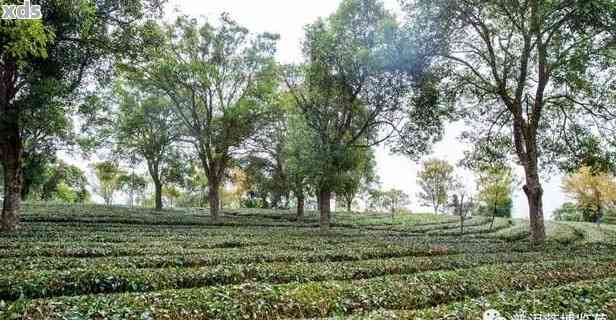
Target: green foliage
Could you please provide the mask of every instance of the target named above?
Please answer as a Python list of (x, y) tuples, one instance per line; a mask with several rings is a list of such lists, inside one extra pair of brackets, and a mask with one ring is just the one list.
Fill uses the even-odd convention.
[[(181, 162), (178, 147), (173, 145), (178, 143), (181, 134), (179, 121), (172, 109), (172, 103), (169, 98), (146, 87), (138, 81), (126, 84), (121, 82), (116, 83), (115, 93), (119, 102), (119, 111), (109, 130), (114, 141), (114, 152), (119, 158), (130, 161), (132, 166), (136, 165), (138, 160), (145, 160), (149, 174), (157, 189), (162, 187), (163, 185), (180, 180)], [(138, 184), (140, 188), (142, 192), (146, 188)], [(127, 188), (132, 191), (135, 188)]]
[[(395, 17), (378, 1), (347, 0), (342, 2), (337, 11), (327, 19), (320, 19), (306, 27), (306, 39), (303, 45), (305, 64), (294, 68), (289, 68), (287, 82), (303, 120), (302, 129), (305, 148), (310, 151), (309, 162), (314, 172), (306, 172), (310, 182), (318, 192), (328, 193), (358, 184), (345, 185), (354, 172), (361, 171), (361, 160), (365, 151), (361, 150), (379, 143), (399, 132), (396, 119), (405, 117), (406, 100), (417, 73), (400, 64), (399, 38), (400, 34)], [(410, 136), (403, 140), (411, 144), (416, 140)]]
[[(48, 27), (40, 20), (3, 20), (0, 30), (0, 36), (3, 40), (2, 55), (9, 59), (14, 59), (20, 63), (24, 63), (27, 58), (46, 58), (48, 55), (47, 46), (54, 41), (55, 36), (53, 28)], [(1, 4), (7, 4), (3, 0)]]
[(255, 35), (230, 18), (228, 14), (222, 14), (218, 24), (202, 23), (182, 15), (172, 24), (161, 26), (148, 26), (143, 31), (141, 39), (146, 45), (139, 64), (135, 64), (129, 58), (121, 67), (127, 77), (138, 82), (148, 89), (162, 93), (172, 102), (171, 109), (181, 124), (183, 137), (193, 145), (210, 186), (209, 202), (212, 214), (217, 218), (219, 205), (219, 191), (228, 170), (232, 165), (234, 153), (253, 135), (264, 119), (262, 115), (268, 111), (264, 106), (272, 102), (276, 85), (276, 68), (274, 57), (277, 35), (267, 33)]
[(553, 216), (554, 220), (559, 221), (583, 221), (582, 215), (576, 204), (569, 202), (565, 202), (561, 207), (557, 209), (553, 212)]
[(174, 205), (176, 202), (181, 196), (182, 195), (180, 190), (174, 186), (168, 186), (164, 188), (163, 189), (162, 194), (164, 198), (168, 201), (170, 207), (174, 207)]
[[(88, 91), (107, 81), (113, 69), (113, 59), (130, 47), (128, 39), (135, 22), (142, 21), (147, 13), (155, 13), (162, 6), (159, 0), (128, 1), (54, 1), (43, 0), (34, 2), (41, 7), (42, 19), (24, 20), (0, 20), (0, 72), (2, 76), (0, 82), (1, 94), (0, 103), (0, 147), (3, 153), (1, 161), (8, 173), (5, 181), (8, 201), (4, 207), (2, 216), (3, 228), (14, 230), (18, 222), (19, 200), (17, 193), (23, 190), (19, 172), (22, 168), (22, 153), (54, 155), (59, 148), (74, 144), (78, 140), (73, 120), (81, 114), (92, 118), (101, 111), (96, 108), (78, 108), (84, 96), (91, 95)], [(83, 128), (88, 128), (88, 119), (82, 119)], [(86, 81), (88, 86), (82, 86)]]
[(587, 160), (598, 165), (610, 164), (604, 160), (613, 154), (612, 124), (616, 118), (612, 110), (615, 84), (616, 57), (613, 53), (616, 6), (610, 1), (530, 1), (474, 0), (466, 1), (434, 0), (403, 1), (407, 13), (409, 29), (418, 33), (425, 46), (430, 47), (432, 68), (443, 71), (442, 89), (456, 98), (456, 114), (465, 118), (468, 129), (463, 135), (463, 140), (475, 147), (468, 155), (468, 165), (476, 167), (483, 164), (508, 163), (513, 160), (522, 165), (525, 172), (525, 194), (529, 203), (533, 240), (539, 244), (545, 239), (540, 170)]
[[(432, 320), (463, 299), (496, 299), (497, 295), (509, 302), (512, 309), (526, 305), (526, 300), (514, 298), (529, 290), (544, 290), (588, 279), (590, 285), (602, 286), (602, 279), (615, 276), (614, 249), (610, 244), (616, 231), (578, 223), (549, 225), (548, 234), (556, 240), (540, 247), (530, 245), (523, 237), (505, 237), (510, 225), (506, 219), (497, 219), (495, 228), (489, 229), (490, 219), (475, 217), (467, 221), (467, 232), (460, 236), (456, 217), (427, 214), (399, 215), (393, 219), (387, 214), (363, 215), (340, 213), (330, 234), (314, 233), (315, 217), (310, 212), (303, 223), (295, 221), (293, 212), (284, 211), (240, 209), (216, 222), (200, 211), (173, 210), (163, 211), (97, 206), (34, 205), (26, 204), (24, 218), (29, 226), (20, 233), (3, 235), (4, 246), (0, 250), (0, 301), (0, 318), (38, 318), (40, 310), (45, 310), (45, 319), (87, 318), (91, 315), (103, 315), (108, 318), (138, 318), (147, 312), (152, 318), (191, 319), (236, 319), (249, 313), (251, 319), (352, 316), (385, 308), (402, 316), (421, 314)], [(593, 302), (580, 300), (580, 305), (592, 306)]]
[[(370, 188), (378, 179), (376, 172), (376, 163), (374, 154), (374, 150), (370, 149), (357, 149), (358, 157), (356, 167), (348, 171), (341, 175), (339, 186), (335, 191), (341, 202), (340, 204), (345, 206), (346, 211), (351, 211), (354, 200), (361, 192)], [(389, 198), (390, 201), (388, 206), (394, 211), (406, 205), (402, 193), (396, 193), (393, 189)], [(408, 201), (408, 196), (406, 200)]]
[(430, 206), (434, 209), (434, 213), (440, 212), (446, 209), (446, 205), (448, 201), (449, 193), (453, 187), (454, 179), (453, 173), (455, 168), (446, 161), (437, 159), (430, 159), (423, 162), (422, 168), (418, 175), (418, 183), (421, 189), (417, 196), (423, 201), (423, 205)]
[(136, 197), (141, 197), (143, 198), (148, 184), (146, 179), (142, 176), (135, 173), (129, 174), (122, 174), (117, 178), (118, 188), (129, 195), (129, 204), (131, 207), (135, 203)]
[(291, 118), (298, 116), (292, 98), (288, 92), (283, 91), (276, 94), (274, 101), (265, 115), (267, 118), (251, 139), (249, 146), (250, 154), (239, 161), (241, 167), (246, 175), (245, 183), (248, 194), (244, 202), (247, 207), (278, 208), (284, 208), (288, 206), (292, 192), (296, 194), (302, 194), (305, 188), (303, 179), (298, 177), (300, 168), (295, 167), (289, 168), (290, 148), (289, 131)]
[(115, 192), (119, 190), (120, 187), (119, 180), (123, 173), (120, 169), (117, 163), (110, 161), (105, 161), (93, 164), (94, 172), (98, 181), (98, 185), (96, 191), (103, 199), (106, 205), (108, 206), (112, 205)]
[[(549, 288), (510, 293), (505, 295), (501, 293), (489, 295), (479, 298), (467, 298), (462, 301), (450, 303), (433, 308), (409, 311), (397, 311), (381, 310), (359, 316), (345, 317), (340, 319), (367, 319), (371, 320), (402, 319), (441, 319), (445, 318), (460, 319), (481, 319), (488, 309), (496, 310), (505, 318), (512, 318), (516, 316), (522, 316), (555, 314), (566, 316), (579, 314), (596, 315), (599, 319), (603, 317), (610, 318), (616, 316), (616, 314), (610, 306), (610, 300), (614, 300), (614, 294), (612, 288), (616, 283), (616, 279), (611, 277), (606, 279), (591, 281), (581, 281)], [(562, 301), (568, 301), (564, 305)]]
[[(91, 312), (110, 314), (129, 318), (140, 315), (149, 310), (153, 312), (153, 317), (185, 317), (187, 310), (181, 307), (177, 308), (178, 303), (189, 308), (194, 316), (222, 319), (236, 319), (249, 313), (251, 319), (259, 319), (273, 315), (277, 317), (323, 317), (379, 308), (396, 309), (421, 309), (462, 298), (493, 294), (504, 289), (536, 289), (553, 286), (561, 283), (597, 279), (609, 274), (613, 276), (614, 264), (608, 262), (568, 261), (557, 262), (495, 265), (452, 271), (430, 272), (413, 275), (394, 276), (344, 282), (329, 281), (317, 283), (294, 283), (286, 285), (272, 285), (256, 283), (246, 283), (242, 285), (165, 291), (154, 294), (135, 294), (69, 297), (50, 300), (19, 302), (12, 306), (11, 312), (25, 316), (51, 303), (55, 304), (54, 313), (45, 315), (52, 319), (70, 315), (84, 315)], [(118, 285), (112, 281), (109, 286)]]
[(616, 205), (616, 179), (613, 175), (602, 172), (593, 172), (591, 167), (583, 166), (575, 173), (568, 176), (563, 179), (563, 191), (571, 198), (575, 199), (584, 221), (593, 222), (597, 222), (601, 220), (606, 210), (613, 209)]
[(403, 192), (402, 190), (394, 189), (386, 190), (372, 189), (368, 191), (369, 195), (369, 206), (371, 209), (384, 210), (390, 211), (393, 214), (399, 211), (406, 206), (410, 204), (409, 195)]
[(180, 184), (184, 188), (182, 196), (178, 201), (178, 205), (185, 207), (198, 207), (202, 208), (207, 206), (207, 197), (208, 179), (198, 164), (193, 161), (188, 161), (186, 170), (183, 175), (183, 180)]
[(499, 217), (511, 217), (511, 210), (513, 205), (512, 196), (514, 185), (514, 177), (511, 168), (507, 167), (485, 167), (479, 172), (477, 182), (479, 197), (481, 203), (478, 214)]
[(24, 170), (27, 170), (24, 176), (24, 188), (22, 194), (22, 198), (26, 199), (48, 201), (57, 201), (69, 203), (80, 203), (87, 202), (90, 197), (89, 191), (87, 189), (88, 182), (84, 172), (79, 168), (73, 165), (69, 165), (60, 160), (43, 155), (30, 155), (25, 159), (24, 166)]
[(70, 204), (75, 203), (79, 200), (77, 195), (69, 186), (62, 182), (57, 185), (57, 192), (56, 190), (58, 200), (62, 201), (62, 202)]

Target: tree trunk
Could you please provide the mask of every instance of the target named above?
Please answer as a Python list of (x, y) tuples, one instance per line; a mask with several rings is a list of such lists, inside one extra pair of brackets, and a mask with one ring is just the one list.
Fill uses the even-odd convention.
[(29, 179), (22, 178), (21, 201), (25, 201), (27, 200), (29, 195), (30, 195), (30, 190), (32, 185), (32, 181)]
[(347, 201), (347, 212), (349, 212), (350, 213), (352, 209), (352, 199), (348, 200)]
[[(513, 129), (513, 133), (515, 148), (517, 154), (525, 172), (525, 183), (523, 189), (527, 197), (529, 208), (531, 242), (536, 245), (541, 244), (545, 241), (545, 231), (542, 200), (543, 192), (538, 173), (538, 157), (537, 138), (538, 118), (533, 118), (534, 122), (526, 123), (522, 115), (522, 108), (520, 103), (514, 103), (511, 108), (517, 110), (514, 114)], [(539, 114), (534, 114), (540, 110), (536, 106), (542, 102), (536, 100), (533, 115), (539, 118)]]
[(220, 184), (218, 180), (214, 177), (210, 177), (212, 178), (208, 178), (209, 191), (209, 203), (210, 213), (214, 221), (218, 221), (220, 208), (220, 198), (219, 194)]
[(147, 164), (149, 173), (154, 183), (155, 187), (155, 210), (160, 211), (163, 209), (162, 194), (162, 184), (160, 178), (160, 162), (153, 158), (147, 160)]
[(530, 228), (531, 234), (531, 240), (533, 244), (540, 244), (544, 242), (545, 238), (545, 233), (542, 198), (543, 192), (536, 167), (530, 166), (525, 166), (526, 176), (526, 184), (523, 188), (526, 195), (529, 207)]
[(305, 197), (303, 196), (305, 195), (301, 194), (297, 196), (297, 208), (296, 217), (297, 221), (299, 221), (303, 220), (304, 216)]
[(4, 177), (4, 197), (1, 221), (1, 229), (4, 231), (12, 231), (16, 229), (19, 219), (19, 214), (21, 202), (22, 176), (21, 167), (22, 169), (22, 143), (18, 127), (16, 126), (8, 126), (7, 130), (2, 130), (2, 140), (0, 146), (0, 154), (2, 157), (2, 162)]
[(155, 208), (158, 212), (159, 211), (163, 210), (162, 193), (162, 184), (159, 179), (155, 180), (154, 179), (155, 191)]
[(331, 191), (320, 191), (319, 194), (320, 216), (320, 227), (322, 231), (329, 231), (330, 227), (330, 216), (331, 210), (330, 205), (331, 195)]

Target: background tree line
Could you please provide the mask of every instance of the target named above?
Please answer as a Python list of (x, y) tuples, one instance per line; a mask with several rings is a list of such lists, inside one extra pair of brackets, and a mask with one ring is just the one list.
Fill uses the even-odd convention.
[[(522, 189), (529, 203), (532, 241), (540, 244), (544, 239), (542, 174), (554, 170), (574, 172), (597, 179), (613, 171), (614, 89), (614, 53), (616, 14), (616, 4), (610, 1), (474, 1), (403, 1), (404, 17), (396, 17), (378, 0), (343, 0), (336, 12), (305, 27), (302, 63), (282, 66), (275, 58), (278, 35), (252, 32), (225, 13), (216, 21), (203, 21), (182, 15), (170, 23), (160, 23), (162, 3), (158, 1), (79, 1), (66, 3), (39, 0), (44, 12), (41, 21), (1, 21), (0, 36), (5, 44), (0, 50), (0, 153), (4, 183), (2, 229), (13, 230), (17, 225), (21, 198), (39, 188), (41, 172), (49, 169), (58, 150), (79, 150), (89, 155), (106, 149), (105, 161), (92, 165), (98, 178), (97, 192), (110, 204), (117, 189), (127, 191), (133, 200), (146, 189), (143, 177), (135, 175), (134, 168), (144, 166), (154, 186), (153, 207), (162, 210), (164, 203), (209, 206), (214, 221), (227, 201), (247, 206), (289, 207), (293, 202), (301, 219), (307, 198), (316, 197), (322, 230), (329, 229), (332, 194), (345, 201), (347, 209), (375, 183), (373, 147), (386, 142), (391, 151), (419, 161), (442, 136), (446, 122), (464, 119), (472, 130), (461, 136), (472, 145), (461, 165), (478, 173), (478, 194), (473, 197), (450, 165), (438, 160), (427, 160), (418, 181), (422, 191), (418, 197), (438, 213), (454, 207), (460, 216), (465, 203), (479, 203), (479, 211), (494, 216), (511, 213), (512, 164), (524, 169)], [(73, 190), (79, 202), (87, 199), (77, 171), (62, 165), (54, 190)], [(577, 191), (577, 205), (602, 214), (608, 190), (591, 204)], [(405, 202), (405, 196), (393, 190), (388, 193), (372, 192), (375, 199), (389, 197), (389, 205), (376, 205), (395, 209)], [(585, 173), (582, 166), (600, 165), (602, 170)], [(579, 178), (573, 185), (587, 183)]]

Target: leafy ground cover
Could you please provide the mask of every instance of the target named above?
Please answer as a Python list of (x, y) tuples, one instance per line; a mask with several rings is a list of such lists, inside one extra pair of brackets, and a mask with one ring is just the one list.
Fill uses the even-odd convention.
[(610, 317), (616, 316), (616, 231), (615, 226), (550, 222), (547, 227), (549, 242), (537, 248), (528, 242), (528, 225), (525, 221), (497, 219), (492, 226), (489, 219), (476, 217), (465, 222), (465, 233), (461, 235), (457, 219), (445, 216), (418, 215), (356, 214), (337, 213), (332, 231), (323, 235), (315, 225), (315, 216), (309, 213), (304, 221), (296, 221), (290, 211), (242, 210), (226, 212), (220, 221), (214, 224), (203, 210), (179, 210), (160, 213), (142, 209), (108, 208), (97, 206), (75, 207), (27, 205), (25, 227), (17, 233), (0, 235), (0, 319), (295, 319), (306, 318), (377, 319), (479, 319), (486, 309), (495, 308), (508, 317), (521, 310), (531, 313), (599, 312)]

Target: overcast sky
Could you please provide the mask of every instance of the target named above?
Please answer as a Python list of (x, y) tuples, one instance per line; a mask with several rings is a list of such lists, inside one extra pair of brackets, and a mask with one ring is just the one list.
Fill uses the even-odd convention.
[[(242, 25), (248, 28), (253, 32), (268, 32), (277, 33), (281, 36), (278, 47), (278, 59), (284, 63), (301, 62), (301, 55), (300, 44), (303, 38), (303, 27), (321, 17), (327, 16), (334, 12), (341, 0), (262, 0), (258, 1), (236, 0), (171, 0), (166, 10), (167, 20), (172, 20), (177, 14), (176, 10), (194, 17), (215, 21), (222, 12), (227, 12)], [(406, 191), (411, 197), (412, 203), (409, 207), (414, 210), (428, 210), (422, 207), (416, 198), (417, 191), (416, 175), (420, 165), (402, 156), (389, 155), (386, 143), (377, 149), (378, 173), (385, 188), (397, 188)], [(435, 157), (448, 160), (453, 164), (460, 160), (464, 150), (469, 147), (457, 142), (457, 137), (464, 127), (462, 123), (448, 124), (445, 138), (434, 147), (434, 154), (424, 158)], [(546, 217), (565, 200), (560, 189), (561, 176), (555, 176), (549, 181), (544, 181), (545, 194), (544, 199), (544, 209)], [(528, 206), (520, 186), (514, 198), (514, 216), (519, 217), (527, 217)], [(386, 7), (401, 16), (400, 10), (396, 0), (385, 0)], [(459, 171), (458, 174), (464, 177), (470, 185), (474, 185), (474, 177), (468, 172)], [(517, 172), (521, 175), (522, 171), (518, 168)]]

